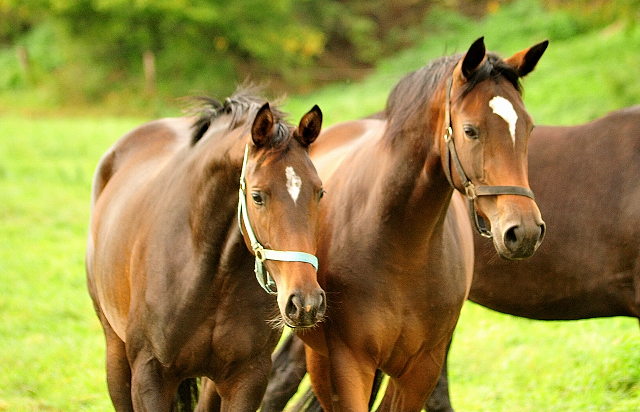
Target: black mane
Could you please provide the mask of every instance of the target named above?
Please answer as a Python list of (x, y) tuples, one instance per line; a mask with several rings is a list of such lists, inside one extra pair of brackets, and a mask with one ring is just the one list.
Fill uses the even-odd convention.
[[(192, 135), (191, 144), (194, 145), (201, 139), (214, 121), (224, 115), (231, 115), (228, 128), (232, 130), (241, 125), (250, 124), (254, 120), (258, 110), (267, 100), (258, 94), (258, 88), (253, 86), (239, 86), (232, 96), (226, 98), (223, 103), (211, 97), (197, 97), (193, 99), (199, 103), (190, 111), (198, 116), (192, 126), (193, 131)], [(269, 105), (274, 116), (277, 125), (276, 130), (277, 135), (273, 140), (274, 146), (279, 144), (285, 140), (288, 135), (289, 124), (286, 121), (286, 114), (274, 105)]]
[[(416, 116), (424, 116), (426, 105), (439, 86), (444, 83), (451, 74), (457, 63), (464, 57), (463, 53), (439, 58), (419, 69), (404, 76), (395, 86), (388, 98), (385, 110), (385, 117), (390, 120), (389, 127), (392, 136), (400, 132), (409, 124), (420, 124), (424, 127), (424, 122), (413, 123)], [(510, 82), (518, 92), (522, 94), (522, 89), (517, 71), (494, 53), (487, 53), (486, 59), (465, 84), (459, 98), (464, 98), (476, 85), (488, 79), (492, 79), (496, 82), (503, 78)]]

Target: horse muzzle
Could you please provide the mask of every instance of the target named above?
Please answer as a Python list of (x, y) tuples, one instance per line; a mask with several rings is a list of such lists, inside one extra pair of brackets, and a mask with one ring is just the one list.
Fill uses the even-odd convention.
[(541, 218), (540, 213), (535, 202), (529, 201), (534, 205), (528, 212), (521, 208), (514, 208), (506, 213), (502, 214), (491, 222), (491, 231), (495, 249), (502, 258), (510, 260), (517, 260), (529, 258), (538, 248), (542, 242), (546, 231), (546, 226), (544, 222)]
[(299, 290), (294, 290), (288, 297), (284, 306), (284, 310), (281, 310), (283, 319), (287, 325), (293, 328), (307, 328), (315, 326), (319, 322), (323, 320), (326, 310), (326, 294), (320, 287), (308, 293), (304, 293)]

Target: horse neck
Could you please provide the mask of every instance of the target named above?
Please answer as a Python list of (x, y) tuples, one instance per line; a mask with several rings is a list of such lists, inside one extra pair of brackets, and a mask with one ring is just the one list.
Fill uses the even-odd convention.
[(225, 242), (229, 225), (237, 225), (237, 207), (244, 146), (250, 137), (248, 133), (243, 133), (239, 131), (232, 131), (220, 139), (210, 139), (201, 142), (203, 147), (191, 149), (198, 149), (201, 153), (195, 153), (187, 167), (192, 169), (194, 178), (192, 182), (187, 183), (191, 189), (191, 201), (190, 220), (193, 236), (194, 245), (219, 245)]
[(428, 113), (429, 121), (422, 120), (422, 126), (404, 128), (395, 136), (388, 136), (390, 159), (393, 169), (389, 171), (389, 178), (384, 190), (392, 195), (387, 195), (384, 213), (388, 220), (387, 229), (401, 233), (415, 233), (412, 237), (400, 236), (403, 242), (410, 243), (424, 244), (425, 238), (429, 238), (441, 228), (450, 202), (453, 191), (444, 174), (440, 153), (441, 135), (444, 130), (444, 111), (438, 106), (430, 105), (424, 113)]

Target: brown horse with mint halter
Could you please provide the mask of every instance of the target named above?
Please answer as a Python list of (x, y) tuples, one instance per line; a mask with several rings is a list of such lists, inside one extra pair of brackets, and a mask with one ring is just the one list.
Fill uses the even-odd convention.
[[(297, 128), (284, 121), (282, 112), (242, 89), (222, 104), (210, 99), (198, 118), (161, 119), (144, 125), (128, 133), (109, 149), (97, 166), (92, 189), (92, 212), (87, 246), (86, 265), (89, 291), (104, 330), (107, 346), (107, 383), (116, 411), (170, 411), (177, 388), (188, 390), (182, 403), (191, 404), (196, 377), (207, 377), (213, 382), (222, 410), (255, 411), (259, 407), (271, 367), (270, 354), (280, 337), (284, 323), (294, 328), (310, 328), (323, 319), (326, 306), (325, 292), (318, 286), (316, 251), (319, 205), (324, 190), (307, 150), (319, 134), (323, 115), (317, 105), (302, 118)], [(270, 273), (271, 284), (262, 281), (266, 269)], [(254, 267), (258, 269), (260, 285), (255, 281)], [(237, 223), (238, 209), (242, 217), (240, 231)], [(277, 288), (276, 299), (259, 286), (274, 294)]]
[(255, 267), (254, 269), (258, 283), (268, 293), (273, 294), (277, 294), (276, 284), (269, 272), (264, 269), (264, 261), (269, 260), (291, 262), (305, 262), (311, 264), (317, 272), (318, 266), (318, 258), (310, 253), (294, 251), (280, 251), (264, 248), (258, 240), (249, 221), (247, 204), (246, 200), (247, 192), (245, 176), (249, 150), (249, 145), (246, 145), (245, 150), (240, 180), (238, 211), (238, 223), (240, 230), (244, 230), (248, 238), (255, 257)]

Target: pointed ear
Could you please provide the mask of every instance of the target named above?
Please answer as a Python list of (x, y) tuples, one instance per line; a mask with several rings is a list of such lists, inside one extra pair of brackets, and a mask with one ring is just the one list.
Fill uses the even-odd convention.
[(548, 46), (549, 41), (546, 40), (527, 49), (521, 51), (515, 54), (511, 57), (505, 60), (506, 63), (514, 68), (518, 72), (519, 77), (523, 77), (533, 71), (536, 65)]
[(466, 80), (470, 78), (480, 66), (484, 59), (486, 54), (486, 49), (484, 43), (484, 37), (481, 37), (472, 44), (467, 52), (463, 58), (461, 66), (461, 74), (464, 80)]
[(253, 143), (259, 148), (267, 144), (271, 136), (274, 125), (274, 117), (268, 102), (259, 109), (256, 116), (251, 129)]
[(300, 138), (300, 142), (307, 147), (315, 141), (321, 130), (323, 116), (319, 106), (315, 105), (307, 114), (305, 114), (302, 118), (298, 127), (297, 134)]

